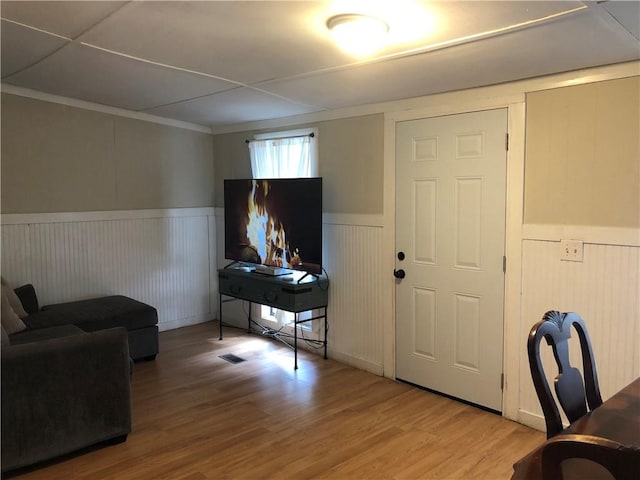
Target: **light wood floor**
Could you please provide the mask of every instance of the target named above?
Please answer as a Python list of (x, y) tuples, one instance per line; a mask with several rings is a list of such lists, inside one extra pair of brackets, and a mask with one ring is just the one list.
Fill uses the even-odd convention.
[[(160, 333), (160, 353), (155, 362), (137, 363), (133, 379), (133, 430), (126, 443), (93, 450), (14, 477), (23, 480), (116, 479), (120, 480), (165, 479), (177, 480), (226, 479), (509, 479), (514, 462), (544, 440), (544, 434), (473, 407), (305, 352), (300, 353), (300, 370), (293, 372), (293, 351), (276, 342), (234, 329), (227, 330), (223, 342), (217, 339), (217, 323), (208, 323)], [(230, 352), (247, 360), (243, 363), (231, 364), (218, 357)]]

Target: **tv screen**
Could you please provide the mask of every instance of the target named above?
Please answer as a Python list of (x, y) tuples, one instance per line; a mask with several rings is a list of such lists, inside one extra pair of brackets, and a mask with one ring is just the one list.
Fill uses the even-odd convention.
[(286, 179), (228, 179), (224, 181), (225, 259), (246, 263), (304, 271), (320, 275), (322, 269), (322, 178), (288, 178)]

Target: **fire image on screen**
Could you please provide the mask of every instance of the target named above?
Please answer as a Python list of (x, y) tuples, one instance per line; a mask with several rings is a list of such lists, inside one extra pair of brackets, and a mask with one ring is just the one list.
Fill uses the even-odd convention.
[(248, 263), (306, 271), (312, 273), (321, 273), (322, 265), (322, 178), (297, 178), (293, 179), (258, 179), (224, 180), (225, 237), (225, 259)]

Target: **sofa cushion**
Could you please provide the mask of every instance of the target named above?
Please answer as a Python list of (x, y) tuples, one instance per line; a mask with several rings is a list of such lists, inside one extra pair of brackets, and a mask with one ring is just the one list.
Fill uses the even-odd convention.
[(26, 329), (26, 325), (20, 318), (12, 308), (7, 297), (6, 290), (3, 285), (1, 290), (0, 311), (0, 321), (3, 327), (9, 335), (19, 332)]
[(39, 311), (31, 314), (24, 318), (23, 321), (29, 329), (36, 329), (71, 324), (73, 323), (64, 313), (53, 310), (49, 311)]
[(18, 345), (63, 337), (72, 335), (85, 334), (83, 330), (73, 325), (61, 325), (47, 328), (29, 329), (14, 334), (9, 337), (11, 345)]
[(154, 307), (122, 295), (95, 298), (86, 300), (49, 305), (42, 307), (41, 314), (53, 316), (49, 320), (60, 321), (59, 315), (65, 319), (67, 323), (71, 323), (88, 332), (114, 327), (123, 326), (131, 330), (157, 325), (157, 312)]

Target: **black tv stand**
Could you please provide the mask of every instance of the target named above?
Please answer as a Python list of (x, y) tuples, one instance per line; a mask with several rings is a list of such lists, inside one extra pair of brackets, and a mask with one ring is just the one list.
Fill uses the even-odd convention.
[[(260, 333), (284, 342), (294, 350), (294, 369), (298, 368), (297, 359), (298, 325), (314, 320), (323, 319), (324, 323), (323, 340), (304, 339), (308, 342), (324, 348), (324, 358), (327, 359), (327, 333), (328, 329), (327, 316), (328, 294), (329, 281), (327, 277), (319, 277), (313, 274), (306, 274), (302, 272), (296, 272), (286, 276), (276, 276), (260, 274), (241, 267), (226, 267), (218, 270), (219, 288), (219, 325), (220, 341), (223, 337), (222, 322), (222, 304), (235, 299), (241, 299), (249, 302), (248, 325), (247, 331)], [(251, 317), (251, 303), (266, 305), (294, 313), (294, 322), (293, 335), (265, 327)], [(321, 310), (321, 314), (310, 318), (300, 319), (299, 314), (310, 310)], [(286, 338), (293, 338), (293, 346), (286, 342)], [(224, 301), (223, 296), (232, 297)]]

